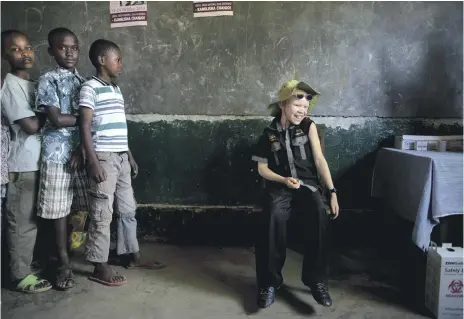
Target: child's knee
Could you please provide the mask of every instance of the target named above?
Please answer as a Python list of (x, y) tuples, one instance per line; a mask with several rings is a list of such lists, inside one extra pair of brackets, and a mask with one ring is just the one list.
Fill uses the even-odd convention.
[(134, 218), (135, 216), (137, 207), (135, 199), (133, 193), (132, 189), (129, 190), (119, 194), (117, 194), (117, 201), (116, 205), (117, 209), (117, 212), (120, 218)]
[(136, 211), (134, 210), (130, 211), (120, 211), (119, 213), (119, 217), (123, 219), (134, 219), (136, 214)]
[(113, 203), (110, 197), (106, 194), (99, 192), (95, 192), (89, 191), (90, 203), (90, 210), (91, 218), (97, 227), (105, 227), (110, 225), (112, 219), (113, 209)]

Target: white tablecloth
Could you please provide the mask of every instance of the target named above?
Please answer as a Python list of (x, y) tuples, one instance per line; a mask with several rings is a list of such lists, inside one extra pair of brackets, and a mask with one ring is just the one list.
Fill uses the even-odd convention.
[(432, 152), (410, 151), (387, 148), (382, 148), (378, 153), (374, 170), (371, 193), (373, 197), (383, 197), (392, 209), (403, 218), (415, 223), (412, 238), (413, 242), (423, 250), (427, 250), (430, 243), (430, 237), (433, 227), (438, 224), (441, 217), (463, 213), (463, 154), (451, 152)]

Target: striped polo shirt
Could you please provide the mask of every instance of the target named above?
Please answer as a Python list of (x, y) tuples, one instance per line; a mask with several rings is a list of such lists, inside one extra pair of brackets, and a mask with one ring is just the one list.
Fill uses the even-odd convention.
[(87, 107), (93, 110), (92, 132), (94, 148), (96, 152), (119, 152), (128, 151), (127, 125), (124, 107), (124, 100), (119, 87), (105, 82), (94, 76), (91, 80), (85, 82), (81, 88), (79, 105), (82, 107)]

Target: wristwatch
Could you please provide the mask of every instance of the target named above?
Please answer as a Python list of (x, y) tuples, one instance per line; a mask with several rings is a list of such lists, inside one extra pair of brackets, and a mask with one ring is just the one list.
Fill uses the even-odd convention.
[(328, 191), (332, 194), (333, 193), (335, 193), (336, 195), (337, 191), (336, 188), (333, 188)]

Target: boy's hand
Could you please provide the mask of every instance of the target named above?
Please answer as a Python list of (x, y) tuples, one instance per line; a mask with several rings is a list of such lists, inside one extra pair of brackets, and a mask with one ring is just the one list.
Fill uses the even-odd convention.
[(334, 192), (333, 194), (332, 192), (330, 202), (330, 206), (332, 214), (332, 219), (336, 219), (338, 217), (339, 213), (339, 208), (337, 196)]
[(106, 181), (107, 177), (106, 173), (98, 161), (94, 161), (96, 162), (88, 162), (87, 169), (87, 170), (89, 177), (93, 179), (96, 183), (100, 183)]
[(83, 161), (81, 156), (77, 150), (72, 153), (70, 161), (70, 168), (73, 170), (79, 169), (83, 167)]
[(86, 156), (84, 147), (82, 147), (82, 143), (73, 153), (70, 160), (70, 166), (72, 170), (79, 169), (85, 167), (86, 161)]
[(298, 189), (300, 186), (300, 182), (296, 179), (291, 177), (287, 177), (286, 179), (285, 177), (285, 184), (288, 188), (293, 189)]
[(137, 177), (138, 173), (138, 165), (135, 160), (132, 156), (129, 157), (129, 161), (131, 168), (131, 176), (134, 180)]

